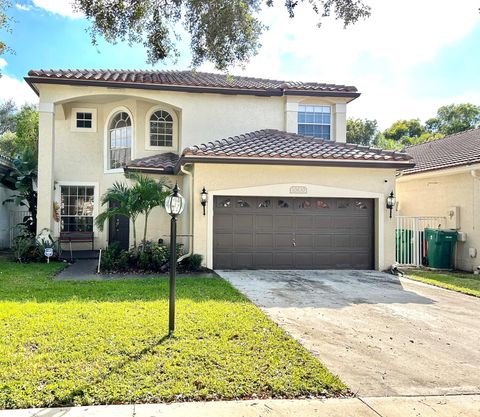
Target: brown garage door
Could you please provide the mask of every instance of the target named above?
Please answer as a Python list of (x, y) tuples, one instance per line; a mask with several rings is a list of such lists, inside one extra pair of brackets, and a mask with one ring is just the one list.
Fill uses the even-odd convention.
[(214, 268), (222, 269), (373, 269), (374, 204), (372, 199), (314, 198), (249, 197), (223, 196), (214, 198), (214, 222), (213, 226)]

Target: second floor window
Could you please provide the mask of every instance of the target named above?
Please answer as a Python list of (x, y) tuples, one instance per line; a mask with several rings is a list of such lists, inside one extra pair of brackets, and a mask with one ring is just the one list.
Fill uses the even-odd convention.
[(298, 105), (298, 133), (302, 135), (320, 138), (330, 140), (331, 136), (330, 132), (331, 130), (331, 106), (307, 105)]
[(132, 135), (132, 122), (130, 116), (125, 112), (117, 112), (111, 120), (109, 128), (109, 169), (115, 169), (124, 167), (131, 159)]
[(173, 124), (174, 122), (171, 114), (166, 111), (162, 110), (158, 110), (151, 115), (149, 124), (150, 126), (150, 146), (159, 147), (173, 147)]

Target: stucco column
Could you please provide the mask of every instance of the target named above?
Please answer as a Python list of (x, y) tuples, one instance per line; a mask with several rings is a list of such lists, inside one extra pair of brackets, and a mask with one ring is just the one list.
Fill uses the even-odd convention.
[(346, 103), (338, 103), (333, 106), (333, 139), (337, 142), (346, 143)]
[(286, 102), (285, 113), (285, 131), (287, 132), (294, 133), (298, 133), (298, 124), (297, 120), (298, 106), (298, 102)]
[(37, 235), (42, 229), (47, 228), (53, 231), (53, 215), (52, 210), (54, 198), (54, 128), (55, 122), (54, 107), (54, 103), (40, 103), (39, 108), (39, 133), (38, 156), (38, 189), (37, 212)]

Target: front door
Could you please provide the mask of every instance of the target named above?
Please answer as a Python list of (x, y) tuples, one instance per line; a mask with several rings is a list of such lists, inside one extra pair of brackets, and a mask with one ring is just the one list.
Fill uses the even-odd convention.
[[(122, 249), (127, 250), (129, 249), (129, 219), (124, 216), (113, 216), (109, 221), (109, 244), (117, 242)], [(114, 207), (116, 203), (110, 203), (110, 207)]]

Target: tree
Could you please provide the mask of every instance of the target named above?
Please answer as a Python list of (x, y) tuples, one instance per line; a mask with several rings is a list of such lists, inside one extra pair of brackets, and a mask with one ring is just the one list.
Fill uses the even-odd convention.
[[(177, 57), (179, 53), (174, 43), (181, 39), (174, 29), (176, 24), (181, 23), (191, 37), (190, 46), (192, 54), (192, 63), (195, 68), (206, 61), (212, 61), (217, 69), (224, 70), (230, 65), (244, 63), (258, 51), (260, 36), (266, 28), (257, 17), (262, 5), (269, 7), (273, 6), (274, 0), (110, 0), (74, 0), (74, 5), (77, 10), (83, 12), (92, 23), (91, 32), (92, 41), (95, 45), (97, 37), (102, 36), (111, 43), (126, 40), (130, 43), (142, 42), (147, 50), (149, 63), (155, 63), (168, 57)], [(324, 17), (334, 14), (335, 18), (343, 21), (345, 27), (356, 22), (360, 19), (370, 17), (370, 7), (360, 0), (285, 0), (285, 6), (290, 17), (294, 17), (296, 6), (309, 4), (314, 12)]]
[(378, 133), (378, 126), (376, 120), (360, 119), (347, 119), (347, 132), (346, 137), (347, 143), (353, 143), (368, 146), (374, 143), (376, 137)]
[[(7, 15), (6, 10), (11, 7), (11, 0), (0, 0), (0, 33), (4, 32), (11, 32), (10, 22), (11, 24), (11, 18)], [(6, 52), (12, 50), (6, 44), (5, 42), (0, 39), (0, 56)], [(0, 76), (1, 78), (1, 71)]]
[(31, 149), (27, 149), (19, 156), (13, 160), (14, 169), (12, 169), (4, 180), (14, 184), (14, 188), (16, 193), (2, 203), (13, 202), (18, 206), (24, 206), (31, 214), (23, 219), (23, 223), (28, 229), (32, 236), (36, 236), (37, 212), (37, 195), (36, 186), (38, 177), (37, 164), (37, 154), (35, 150)]
[(7, 100), (0, 104), (0, 135), (3, 135), (6, 131), (14, 132), (16, 128), (15, 117), (16, 112), (17, 114), (17, 108), (12, 98), (11, 100)]
[(150, 177), (136, 173), (132, 173), (126, 177), (136, 182), (133, 188), (133, 192), (137, 194), (140, 201), (141, 211), (145, 218), (143, 238), (142, 243), (146, 244), (147, 227), (149, 216), (152, 210), (156, 207), (164, 207), (166, 197), (171, 193), (167, 188), (164, 181), (161, 180), (157, 181)]
[(143, 209), (138, 193), (134, 191), (135, 190), (124, 183), (116, 182), (110, 187), (102, 197), (101, 204), (107, 206), (106, 210), (98, 215), (95, 220), (96, 225), (100, 231), (103, 231), (105, 222), (110, 219), (116, 216), (122, 216), (132, 220), (133, 229), (134, 249), (137, 249), (136, 230), (136, 221)]
[(25, 105), (17, 112), (12, 102), (5, 102), (10, 104), (3, 106), (5, 110), (3, 114), (0, 107), (0, 131), (4, 134), (0, 134), (0, 153), (10, 157), (14, 157), (22, 153), (27, 150), (32, 150), (36, 152), (38, 146), (39, 124), (39, 117), (37, 109), (34, 105)]
[(468, 103), (462, 104), (452, 104), (440, 107), (437, 112), (437, 116), (426, 121), (426, 125), (428, 130), (433, 133), (440, 133), (444, 135), (448, 135), (479, 127), (480, 127), (480, 106)]
[(387, 129), (383, 132), (385, 139), (390, 139), (397, 142), (405, 142), (409, 140), (409, 138), (417, 138), (426, 133), (426, 129), (421, 123), (419, 119), (411, 119), (409, 120), (399, 120), (393, 123), (391, 127)]

